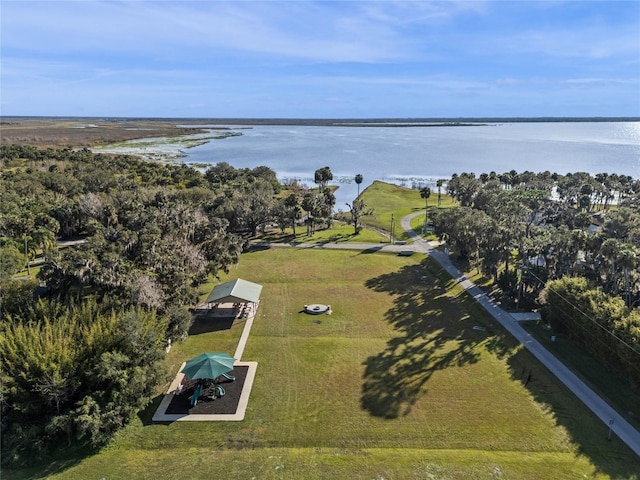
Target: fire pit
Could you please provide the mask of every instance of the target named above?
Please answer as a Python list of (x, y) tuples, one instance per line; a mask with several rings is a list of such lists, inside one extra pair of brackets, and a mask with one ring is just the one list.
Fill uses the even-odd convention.
[(309, 314), (317, 315), (322, 314), (330, 314), (331, 312), (331, 307), (330, 305), (318, 304), (311, 304), (309, 305), (304, 305), (304, 311)]

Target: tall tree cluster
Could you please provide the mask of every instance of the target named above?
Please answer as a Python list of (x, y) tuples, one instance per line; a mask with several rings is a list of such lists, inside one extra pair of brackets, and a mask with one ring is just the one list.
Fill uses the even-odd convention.
[(318, 187), (317, 189), (311, 189), (307, 186), (294, 180), (286, 185), (287, 194), (276, 199), (273, 207), (271, 220), (277, 224), (283, 233), (288, 228), (292, 228), (294, 237), (296, 234), (296, 227), (300, 220), (304, 219), (307, 235), (313, 234), (317, 226), (323, 223), (330, 227), (333, 221), (333, 210), (335, 206), (336, 199), (331, 188), (326, 185), (333, 177), (329, 167), (324, 167), (315, 171), (314, 180)]
[[(24, 460), (37, 450), (46, 453), (48, 446), (74, 441), (87, 442), (95, 446), (105, 443), (136, 412), (148, 404), (157, 385), (165, 380), (164, 349), (169, 339), (178, 340), (186, 335), (192, 319), (186, 307), (197, 302), (197, 285), (236, 263), (248, 233), (253, 233), (273, 218), (279, 186), (274, 172), (266, 167), (237, 170), (227, 164), (216, 164), (203, 174), (185, 165), (166, 165), (141, 161), (133, 157), (95, 154), (88, 150), (45, 149), (14, 145), (1, 147), (2, 181), (0, 188), (0, 294), (0, 353), (3, 462)], [(44, 259), (37, 282), (18, 282), (11, 277), (37, 256)], [(56, 240), (81, 240), (77, 246), (57, 249)], [(35, 302), (34, 289), (40, 283), (48, 291)]]
[(599, 287), (594, 287), (583, 277), (564, 277), (560, 279), (549, 281), (545, 290), (545, 300), (548, 307), (548, 316), (558, 328), (564, 331), (584, 348), (624, 375), (636, 390), (640, 390), (640, 315), (640, 309), (629, 309), (621, 298), (608, 295)]
[[(471, 173), (453, 175), (446, 189), (460, 203), (459, 207), (435, 211), (433, 217), (436, 232), (453, 246), (460, 257), (468, 259), (471, 266), (492, 277), (505, 293), (516, 298), (543, 299), (550, 315), (566, 325), (569, 332), (585, 345), (608, 345), (593, 351), (606, 361), (620, 367), (626, 361), (625, 373), (630, 376), (634, 372), (632, 361), (640, 365), (640, 275), (638, 258), (640, 254), (640, 181), (614, 174), (599, 174), (595, 176), (582, 172), (565, 175), (512, 171), (499, 175), (494, 172), (477, 177)], [(582, 290), (593, 292), (574, 298), (576, 308), (589, 312), (596, 301), (605, 301), (602, 312), (593, 311), (590, 317), (597, 319), (590, 327), (598, 323), (610, 326), (603, 329), (594, 328), (590, 337), (568, 319), (571, 315), (559, 313), (570, 311), (568, 296), (549, 294), (551, 288), (559, 290), (566, 278), (580, 278), (589, 283)], [(607, 349), (624, 350), (625, 361), (612, 360), (612, 355), (604, 353)], [(622, 348), (618, 338), (626, 338), (632, 349)], [(636, 378), (632, 376), (635, 386), (640, 386)], [(607, 314), (611, 319), (604, 323)]]

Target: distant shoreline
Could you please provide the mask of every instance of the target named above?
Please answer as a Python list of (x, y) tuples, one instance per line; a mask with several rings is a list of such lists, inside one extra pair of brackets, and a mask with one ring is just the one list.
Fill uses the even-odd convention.
[(418, 127), (439, 127), (480, 126), (486, 126), (490, 124), (486, 123), (453, 122), (424, 123), (420, 122), (370, 122), (343, 122), (339, 123), (334, 123), (329, 126), (344, 127), (389, 127), (393, 128)]
[(498, 123), (548, 123), (559, 122), (563, 123), (584, 122), (640, 122), (640, 117), (451, 117), (397, 118), (393, 117), (385, 118), (259, 118), (203, 117), (114, 117), (104, 116), (100, 117), (48, 116), (19, 116), (1, 115), (0, 120), (0, 126), (12, 125), (12, 121), (37, 120), (68, 120), (95, 121), (112, 123), (123, 122), (180, 122), (196, 127), (202, 124), (219, 126), (226, 125), (264, 125), (333, 126), (356, 127), (423, 127), (446, 126), (474, 126)]
[[(214, 129), (221, 137), (241, 134), (240, 130), (266, 126), (283, 127), (380, 128), (409, 128), (464, 127), (514, 125), (520, 123), (609, 123), (640, 122), (640, 117), (528, 117), (444, 118), (368, 118), (310, 119), (288, 118), (177, 118), (77, 117), (13, 116), (0, 116), (0, 145), (19, 144), (35, 146), (42, 148), (59, 147), (110, 149), (116, 144), (128, 141), (152, 138), (156, 138), (155, 143), (181, 143), (186, 138), (193, 134), (202, 144), (202, 136), (209, 136)], [(159, 156), (152, 154), (146, 155), (156, 159), (173, 160), (185, 155), (178, 152), (169, 153), (163, 148)], [(197, 145), (190, 141), (183, 148)], [(173, 138), (171, 142), (162, 139)]]

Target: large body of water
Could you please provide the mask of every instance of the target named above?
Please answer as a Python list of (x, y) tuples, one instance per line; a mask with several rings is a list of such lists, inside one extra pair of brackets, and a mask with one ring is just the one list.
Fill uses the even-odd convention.
[(296, 178), (312, 187), (315, 169), (329, 166), (334, 176), (334, 184), (339, 185), (336, 208), (345, 210), (344, 203), (355, 199), (357, 188), (352, 178), (361, 173), (364, 179), (361, 189), (378, 180), (410, 186), (425, 185), (434, 186), (437, 179), (449, 179), (453, 173), (472, 172), (477, 174), (491, 172), (502, 173), (510, 170), (540, 172), (547, 171), (565, 174), (570, 172), (615, 173), (640, 178), (640, 122), (532, 122), (491, 124), (478, 126), (385, 127), (295, 126), (267, 126), (237, 127), (243, 135), (210, 142), (204, 145), (186, 150), (186, 163), (211, 163), (226, 162), (237, 168), (252, 168), (265, 165), (273, 169), (281, 180)]

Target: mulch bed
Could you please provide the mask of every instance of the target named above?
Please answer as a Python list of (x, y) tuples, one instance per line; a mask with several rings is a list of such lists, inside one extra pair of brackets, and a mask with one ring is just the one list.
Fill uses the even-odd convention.
[[(192, 380), (186, 377), (182, 380), (183, 388), (182, 393), (174, 395), (165, 413), (168, 414), (235, 414), (237, 409), (249, 367), (245, 366), (237, 366), (228, 374), (235, 377), (235, 381), (231, 381), (221, 376), (218, 379), (218, 384), (222, 386), (225, 391), (225, 395), (214, 400), (212, 400), (204, 396), (199, 397), (197, 405), (192, 407), (190, 399), (195, 390), (198, 380)], [(204, 380), (207, 384), (211, 382), (210, 380)]]

